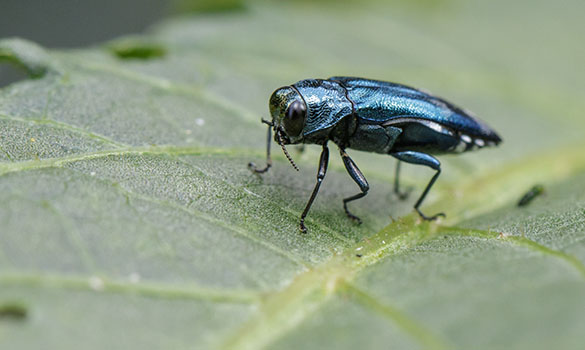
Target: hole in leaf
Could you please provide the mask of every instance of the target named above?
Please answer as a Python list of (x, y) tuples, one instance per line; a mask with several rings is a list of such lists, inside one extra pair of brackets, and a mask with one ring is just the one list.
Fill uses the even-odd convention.
[(0, 305), (0, 320), (23, 320), (27, 318), (28, 311), (27, 307), (23, 303), (17, 302), (6, 302), (1, 304)]
[(165, 48), (160, 45), (152, 43), (148, 43), (137, 41), (131, 40), (133, 41), (123, 41), (117, 42), (111, 45), (110, 49), (118, 58), (123, 59), (133, 59), (146, 60), (160, 58), (165, 56), (166, 52)]

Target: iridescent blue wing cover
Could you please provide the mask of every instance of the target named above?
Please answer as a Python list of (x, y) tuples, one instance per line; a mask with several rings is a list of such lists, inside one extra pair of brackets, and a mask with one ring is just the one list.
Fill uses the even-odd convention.
[(499, 143), (500, 138), (492, 129), (474, 117), (468, 112), (440, 98), (420, 90), (403, 85), (387, 82), (349, 77), (332, 77), (328, 80), (337, 82), (346, 88), (348, 98), (355, 104), (355, 113), (361, 122), (376, 124), (389, 123), (393, 120), (404, 118), (420, 119), (441, 124), (455, 131)]

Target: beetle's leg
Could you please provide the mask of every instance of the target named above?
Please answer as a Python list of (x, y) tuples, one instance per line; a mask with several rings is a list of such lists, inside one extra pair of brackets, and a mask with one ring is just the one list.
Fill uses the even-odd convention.
[(347, 207), (347, 203), (351, 201), (356, 200), (365, 196), (369, 189), (369, 185), (366, 179), (352, 159), (348, 155), (345, 150), (340, 148), (340, 154), (344, 163), (345, 167), (351, 177), (356, 183), (360, 188), (362, 192), (353, 196), (343, 199), (344, 208), (346, 215), (350, 218), (356, 221), (361, 224), (361, 220), (356, 216), (350, 213)]
[(420, 197), (415, 204), (414, 208), (424, 220), (434, 220), (441, 216), (445, 217), (445, 213), (439, 213), (431, 217), (428, 217), (421, 212), (419, 208), (426, 196), (430, 189), (433, 185), (439, 176), (441, 172), (440, 163), (437, 159), (430, 155), (424, 153), (412, 151), (405, 151), (401, 152), (391, 153), (389, 154), (401, 161), (413, 164), (424, 165), (429, 167), (437, 171), (430, 181)]
[(399, 176), (401, 164), (401, 160), (397, 160), (395, 175), (394, 188), (394, 192), (398, 197), (401, 200), (405, 200), (411, 192), (412, 188), (408, 188), (408, 189), (402, 192), (400, 191), (399, 187)]
[(307, 231), (305, 226), (304, 221), (317, 194), (319, 190), (321, 184), (326, 174), (327, 170), (328, 163), (329, 157), (329, 152), (326, 142), (323, 146), (323, 149), (321, 153), (318, 171), (317, 177), (317, 181), (310, 198), (302, 214), (300, 219), (300, 223), (299, 227), (301, 232), (306, 233)]
[(270, 156), (271, 136), (271, 129), (272, 125), (268, 124), (267, 141), (267, 163), (265, 167), (261, 169), (258, 169), (254, 163), (250, 162), (248, 165), (249, 169), (258, 174), (264, 173), (268, 171), (272, 165), (271, 154)]

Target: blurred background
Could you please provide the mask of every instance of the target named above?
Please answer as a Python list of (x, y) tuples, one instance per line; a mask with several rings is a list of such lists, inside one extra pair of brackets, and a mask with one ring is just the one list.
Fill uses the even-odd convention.
[[(4, 38), (17, 36), (31, 40), (47, 47), (69, 48), (89, 45), (111, 39), (122, 34), (141, 32), (149, 25), (161, 18), (171, 11), (170, 1), (154, 0), (104, 0), (100, 1), (60, 0), (47, 1), (43, 0), (30, 0), (26, 1), (12, 0), (1, 0), (0, 23), (0, 37)], [(24, 73), (12, 66), (5, 64), (0, 64), (0, 87), (24, 77)]]
[[(83, 47), (112, 39), (122, 35), (143, 32), (147, 27), (168, 15), (184, 12), (206, 12), (230, 9), (237, 9), (242, 5), (236, 0), (203, 1), (183, 0), (109, 0), (95, 1), (73, 0), (29, 0), (25, 1), (15, 0), (0, 0), (0, 38), (14, 37), (16, 36), (36, 42), (46, 47), (55, 48), (64, 48)], [(24, 73), (8, 64), (0, 64), (0, 86), (4, 86), (14, 81), (24, 78)]]

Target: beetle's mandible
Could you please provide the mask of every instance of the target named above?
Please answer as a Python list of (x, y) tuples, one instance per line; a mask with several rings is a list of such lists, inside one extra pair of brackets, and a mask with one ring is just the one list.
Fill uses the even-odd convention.
[(328, 79), (308, 79), (277, 89), (270, 98), (269, 105), (272, 120), (261, 120), (268, 125), (267, 148), (267, 165), (260, 169), (250, 162), (251, 171), (264, 174), (271, 166), (270, 143), (273, 131), (275, 141), (279, 144), (294, 168), (299, 170), (285, 148), (286, 144), (317, 144), (322, 146), (316, 184), (300, 219), (299, 227), (302, 232), (306, 232), (304, 221), (326, 174), (329, 156), (328, 141), (334, 142), (339, 148), (340, 155), (349, 174), (359, 187), (361, 192), (343, 200), (345, 213), (352, 219), (361, 222), (359, 218), (348, 211), (347, 203), (365, 196), (369, 189), (367, 180), (346, 152), (347, 148), (390, 155), (398, 159), (394, 191), (402, 198), (406, 196), (399, 191), (398, 182), (400, 161), (430, 167), (436, 172), (413, 207), (424, 220), (433, 220), (445, 214), (441, 213), (429, 217), (421, 212), (420, 206), (441, 172), (440, 162), (432, 155), (464, 152), (498, 144), (502, 141), (496, 132), (468, 112), (436, 96), (407, 86), (388, 82), (351, 77), (333, 77)]

